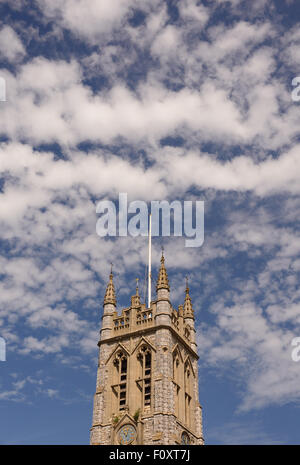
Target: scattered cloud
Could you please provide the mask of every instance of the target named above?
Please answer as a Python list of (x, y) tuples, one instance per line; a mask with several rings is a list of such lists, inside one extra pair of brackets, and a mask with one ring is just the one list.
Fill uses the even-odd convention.
[[(268, 2), (255, 0), (248, 15), (243, 13), (248, 4), (241, 0), (200, 2), (184, 0), (171, 10), (165, 2), (157, 1), (141, 6), (136, 0), (88, 1), (36, 0), (45, 32), (40, 44), (55, 44), (55, 52), (32, 47), (40, 34), (38, 24), (29, 30), (20, 22), (0, 28), (0, 53), (3, 63), (0, 72), (7, 82), (7, 101), (0, 105), (1, 130), (0, 157), (0, 222), (2, 243), (0, 297), (0, 328), (12, 351), (23, 357), (52, 357), (87, 368), (85, 356), (92, 357), (96, 350), (101, 302), (111, 260), (116, 265), (119, 306), (128, 300), (128, 283), (133, 271), (143, 276), (146, 248), (143, 238), (123, 238), (117, 242), (100, 239), (95, 233), (97, 200), (117, 197), (119, 192), (127, 192), (129, 199), (203, 198), (207, 201), (205, 244), (198, 252), (184, 249), (181, 240), (166, 241), (165, 247), (174, 300), (179, 302), (184, 294), (182, 270), (190, 272), (199, 329), (199, 346), (206, 368), (231, 370), (239, 380), (240, 412), (299, 400), (299, 369), (290, 357), (290, 342), (299, 327), (299, 185), (299, 106), (292, 102), (290, 73), (298, 72), (300, 35), (297, 26), (285, 30), (269, 15), (261, 15)], [(1, 400), (22, 400), (27, 387), (34, 384), (28, 378), (20, 378), (0, 394)], [(238, 425), (231, 424), (236, 442), (257, 439), (257, 429), (237, 433)], [(58, 389), (46, 386), (44, 392), (49, 398), (59, 397)], [(227, 23), (217, 16), (229, 11), (235, 16)], [(154, 266), (158, 264), (159, 252), (154, 250)], [(19, 1), (14, 6), (22, 10), (26, 2)], [(207, 313), (200, 312), (202, 302)]]
[(10, 26), (6, 25), (0, 29), (0, 58), (6, 60), (10, 62), (17, 62), (25, 56), (26, 52), (24, 46), (22, 42), (15, 31)]

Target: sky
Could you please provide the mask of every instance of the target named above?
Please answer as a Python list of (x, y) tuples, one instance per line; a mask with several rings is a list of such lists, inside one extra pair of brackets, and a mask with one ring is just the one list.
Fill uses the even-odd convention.
[(292, 79), (300, 75), (300, 3), (296, 0), (179, 0), (154, 0), (142, 2), (135, 0), (0, 0), (0, 76), (6, 82), (6, 101), (0, 101), (0, 336), (6, 341), (6, 361), (0, 361), (0, 444), (88, 444), (97, 371), (97, 346), (104, 293), (112, 261), (114, 265), (114, 276), (119, 310), (128, 305), (138, 276), (143, 289), (147, 252), (147, 237), (99, 237), (96, 233), (96, 203), (126, 193), (129, 200), (200, 200), (205, 202), (205, 238), (202, 247), (185, 247), (184, 237), (153, 237), (153, 276), (155, 281), (163, 244), (174, 308), (184, 301), (185, 278), (187, 274), (196, 319), (199, 360), (199, 390), (203, 413), (203, 428), (206, 444), (300, 444), (300, 363), (292, 359), (292, 339), (300, 336), (300, 243), (299, 232), (300, 204), (300, 103), (292, 99)]

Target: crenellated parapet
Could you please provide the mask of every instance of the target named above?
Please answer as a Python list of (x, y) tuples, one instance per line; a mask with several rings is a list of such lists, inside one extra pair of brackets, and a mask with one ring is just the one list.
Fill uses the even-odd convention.
[(156, 309), (156, 303), (152, 301), (151, 305), (151, 309), (147, 308), (145, 304), (142, 304), (138, 307), (133, 306), (122, 309), (121, 314), (115, 313), (113, 319), (113, 335), (123, 334), (147, 327), (151, 327), (154, 326), (154, 316)]
[(102, 329), (102, 336), (113, 337), (160, 325), (167, 326), (171, 326), (194, 351), (196, 351), (194, 320), (194, 313), (187, 283), (186, 287), (184, 305), (179, 305), (178, 310), (172, 307), (170, 300), (170, 289), (168, 277), (165, 265), (165, 259), (162, 254), (161, 261), (161, 265), (159, 270), (156, 288), (157, 292), (156, 300), (151, 302), (150, 308), (147, 307), (145, 303), (141, 303), (137, 280), (136, 292), (131, 298), (131, 306), (122, 309), (118, 314), (116, 307), (116, 295), (113, 280), (113, 275), (111, 271), (104, 299), (104, 310), (103, 319), (105, 324)]

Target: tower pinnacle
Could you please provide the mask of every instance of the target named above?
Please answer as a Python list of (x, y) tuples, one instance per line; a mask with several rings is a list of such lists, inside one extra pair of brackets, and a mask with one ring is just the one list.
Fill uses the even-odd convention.
[(108, 304), (112, 304), (116, 306), (116, 298), (114, 285), (113, 280), (112, 264), (111, 266), (111, 270), (109, 278), (109, 282), (107, 286), (105, 295), (104, 300), (104, 305)]
[(167, 289), (168, 291), (170, 290), (169, 285), (169, 283), (167, 273), (165, 266), (165, 261), (163, 253), (163, 250), (162, 252), (161, 260), (161, 264), (157, 281), (156, 290), (163, 289)]
[(131, 297), (131, 304), (132, 308), (136, 308), (140, 307), (141, 303), (140, 299), (139, 290), (138, 286), (139, 278), (136, 278), (136, 294)]
[(188, 277), (186, 277), (186, 292), (184, 304), (184, 317), (187, 318), (194, 318), (194, 312), (192, 306), (191, 298), (189, 294), (188, 279)]

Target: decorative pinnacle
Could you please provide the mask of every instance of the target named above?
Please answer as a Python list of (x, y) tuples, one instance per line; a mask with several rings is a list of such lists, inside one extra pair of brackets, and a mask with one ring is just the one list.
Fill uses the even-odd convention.
[(136, 293), (135, 295), (131, 297), (131, 307), (135, 308), (140, 307), (141, 303), (140, 301), (139, 290), (138, 286), (139, 278), (136, 278)]
[(112, 273), (113, 264), (111, 264), (111, 270), (109, 278), (109, 282), (107, 286), (105, 295), (104, 300), (104, 305), (108, 304), (112, 304), (116, 306), (116, 298), (114, 285), (113, 280), (113, 271)]
[(165, 259), (163, 254), (163, 250), (162, 249), (161, 264), (157, 281), (156, 290), (163, 289), (165, 289), (170, 290), (169, 285), (169, 283), (167, 273), (165, 266)]
[(187, 275), (186, 277), (186, 292), (184, 304), (184, 317), (187, 318), (194, 318), (194, 312), (192, 306), (191, 298), (189, 294), (188, 279)]

